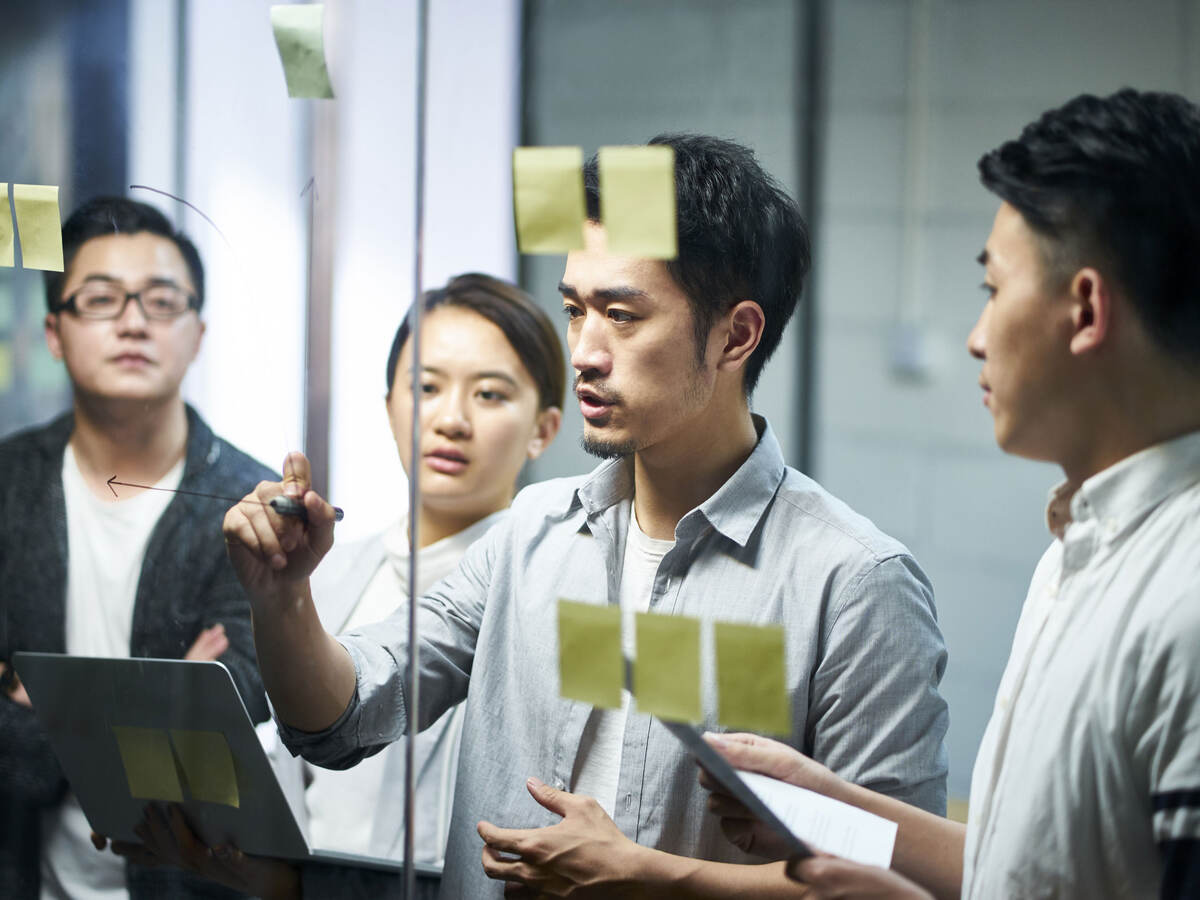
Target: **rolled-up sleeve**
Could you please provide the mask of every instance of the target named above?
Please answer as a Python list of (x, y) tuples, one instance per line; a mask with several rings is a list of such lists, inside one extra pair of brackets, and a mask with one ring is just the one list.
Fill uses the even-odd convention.
[[(411, 706), (406, 693), (405, 678), (409, 655), (408, 632), (408, 603), (401, 603), (387, 619), (338, 636), (355, 666), (356, 690), (344, 712), (331, 726), (321, 732), (302, 732), (276, 720), (282, 741), (292, 753), (325, 768), (346, 769), (398, 739), (410, 730)], [(438, 583), (418, 601), (418, 707), (415, 730), (422, 730), (435, 722), (447, 709), (466, 698), (475, 651), (483, 621), (497, 556), (508, 538), (508, 522), (501, 522), (468, 549), (456, 570)]]
[(813, 756), (850, 781), (940, 815), (945, 815), (948, 762), (943, 740), (948, 726), (948, 709), (938, 689), (947, 661), (947, 651), (937, 623), (932, 587), (916, 562), (907, 555), (896, 555), (876, 563), (848, 583), (828, 625), (821, 661), (814, 675), (808, 737)]

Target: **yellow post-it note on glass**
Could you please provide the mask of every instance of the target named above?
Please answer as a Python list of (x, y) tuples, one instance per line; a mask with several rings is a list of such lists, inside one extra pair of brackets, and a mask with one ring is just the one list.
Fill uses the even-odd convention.
[(11, 267), (15, 266), (14, 241), (14, 233), (12, 223), (11, 209), (9, 203), (7, 183), (0, 183), (0, 266)]
[(323, 26), (324, 4), (291, 4), (287, 5), (273, 5), (270, 9), (270, 16), (276, 42), (284, 70), (289, 96), (293, 98), (329, 99), (334, 97), (327, 69), (324, 49)]
[(645, 613), (638, 613), (636, 619), (636, 641), (637, 655), (634, 667), (634, 692), (639, 712), (654, 714), (663, 719), (696, 723), (703, 719), (700, 689), (700, 622), (696, 619), (680, 616)]
[(513, 151), (513, 183), (514, 215), (519, 251), (528, 254), (560, 254), (584, 247), (585, 202), (582, 172), (583, 154), (581, 147), (518, 147)]
[(624, 683), (624, 660), (622, 651), (620, 607), (611, 605), (602, 606), (559, 600), (558, 612), (560, 692), (563, 697), (609, 708), (620, 708)]
[(653, 259), (673, 259), (678, 255), (677, 242), (676, 207), (673, 147), (656, 145), (629, 147), (601, 147), (598, 154), (601, 215), (607, 238), (608, 250), (611, 254)]
[(786, 686), (785, 641), (783, 627), (776, 625), (761, 626), (715, 622), (714, 631), (717, 669), (718, 705), (718, 719), (724, 727), (787, 736), (791, 731), (791, 710)]
[(225, 736), (221, 732), (210, 731), (176, 730), (172, 729), (169, 734), (192, 799), (235, 807), (239, 807), (239, 792), (232, 755)]
[(13, 197), (18, 233), (22, 254), (22, 267), (52, 271), (64, 271), (61, 226), (58, 201), (59, 188), (55, 186), (13, 184)]
[(112, 730), (117, 740), (131, 796), (140, 799), (176, 802), (183, 802), (183, 796), (167, 732), (160, 729), (120, 726), (113, 726)]

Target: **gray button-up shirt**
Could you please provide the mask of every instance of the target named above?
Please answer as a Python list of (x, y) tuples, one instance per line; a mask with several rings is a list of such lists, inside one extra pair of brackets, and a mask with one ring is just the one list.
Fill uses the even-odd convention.
[[(318, 765), (347, 767), (406, 733), (412, 719), (423, 729), (465, 696), (467, 705), (442, 896), (456, 898), (501, 897), (503, 885), (484, 876), (475, 825), (482, 818), (505, 827), (547, 827), (558, 818), (535, 803), (524, 788), (528, 775), (567, 790), (591, 706), (558, 696), (556, 604), (558, 597), (597, 604), (617, 603), (633, 490), (632, 460), (604, 462), (589, 475), (532, 485), (515, 498), (510, 515), (469, 550), (458, 569), (420, 599), (419, 706), (414, 716), (406, 701), (403, 679), (407, 656), (407, 610), (340, 638), (356, 665), (357, 692), (344, 714), (326, 731), (310, 735), (280, 726), (286, 745)], [(764, 420), (756, 417), (760, 438), (750, 457), (713, 496), (683, 517), (654, 581), (650, 610), (715, 620), (784, 625), (793, 725), (790, 743), (855, 782), (941, 814), (945, 806), (947, 708), (937, 689), (947, 659), (929, 582), (905, 548), (798, 471), (786, 467), (777, 441)], [(626, 721), (614, 818), (623, 833), (641, 844), (684, 855), (731, 862), (754, 862), (722, 837), (717, 819), (707, 812), (695, 765), (657, 719), (632, 711)], [(710, 664), (705, 674), (706, 727), (715, 730), (715, 681)]]

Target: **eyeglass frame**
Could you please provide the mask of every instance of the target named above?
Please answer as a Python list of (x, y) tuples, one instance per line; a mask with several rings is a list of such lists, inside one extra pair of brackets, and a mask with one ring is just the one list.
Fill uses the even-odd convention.
[[(58, 314), (67, 311), (78, 318), (93, 321), (115, 321), (124, 315), (130, 301), (135, 299), (143, 316), (149, 321), (175, 321), (190, 311), (199, 311), (199, 300), (195, 293), (187, 290), (172, 282), (151, 284), (137, 291), (131, 292), (113, 286), (115, 292), (123, 295), (123, 300), (116, 313), (110, 316), (97, 316), (84, 314), (79, 311), (76, 301), (78, 295), (88, 290), (89, 286), (85, 284), (57, 304), (51, 312)], [(171, 287), (183, 293), (188, 301), (186, 307), (176, 314), (166, 316), (149, 314), (142, 300), (142, 294), (157, 287)]]

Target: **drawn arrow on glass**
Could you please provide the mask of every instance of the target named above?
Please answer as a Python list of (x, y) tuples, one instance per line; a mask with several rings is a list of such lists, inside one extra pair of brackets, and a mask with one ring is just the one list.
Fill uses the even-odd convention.
[[(246, 502), (269, 506), (279, 515), (296, 517), (307, 524), (307, 511), (301, 500), (283, 495), (276, 496), (267, 502), (237, 498), (179, 489), (170, 489), (120, 481), (115, 474), (106, 483), (116, 498), (118, 495), (113, 485), (127, 486), (142, 489), (182, 494), (223, 501), (234, 504)], [(335, 521), (342, 521), (344, 517), (344, 510), (334, 506)]]

